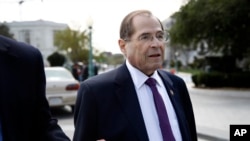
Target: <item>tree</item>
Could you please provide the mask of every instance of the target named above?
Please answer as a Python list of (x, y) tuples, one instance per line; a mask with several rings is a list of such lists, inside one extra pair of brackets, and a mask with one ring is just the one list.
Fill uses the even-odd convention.
[(171, 17), (175, 19), (175, 23), (170, 30), (171, 38), (171, 44), (176, 45), (178, 44), (196, 48), (202, 43), (206, 43), (209, 50), (216, 53), (221, 52), (224, 56), (230, 55), (236, 58), (241, 58), (244, 56), (249, 55), (250, 49), (250, 10), (250, 2), (247, 0), (190, 0), (186, 5), (182, 6), (180, 11), (176, 13)]
[(117, 53), (119, 54), (114, 54), (110, 57), (108, 59), (108, 63), (115, 66), (122, 64), (124, 61), (125, 60), (123, 54)]
[(7, 36), (5, 37), (13, 38), (14, 35), (11, 33), (10, 34), (10, 30), (8, 26), (4, 23), (0, 23), (0, 35)]
[(47, 60), (48, 60), (51, 66), (63, 66), (66, 60), (66, 58), (62, 55), (57, 52), (54, 52), (54, 53), (49, 56), (48, 56)]
[(88, 59), (88, 36), (86, 33), (86, 31), (82, 32), (74, 30), (71, 30), (70, 28), (64, 29), (66, 30), (56, 32), (55, 37), (55, 45), (58, 46), (58, 49), (64, 51), (66, 51), (72, 61), (75, 62), (80, 61), (80, 62), (89, 60)]

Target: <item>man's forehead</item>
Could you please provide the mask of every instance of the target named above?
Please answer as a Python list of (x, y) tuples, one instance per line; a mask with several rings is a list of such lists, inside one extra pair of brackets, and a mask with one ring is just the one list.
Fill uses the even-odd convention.
[(157, 18), (153, 16), (148, 17), (150, 16), (136, 15), (138, 16), (134, 17), (133, 23), (134, 31), (136, 32), (149, 33), (158, 31), (162, 31), (161, 25)]

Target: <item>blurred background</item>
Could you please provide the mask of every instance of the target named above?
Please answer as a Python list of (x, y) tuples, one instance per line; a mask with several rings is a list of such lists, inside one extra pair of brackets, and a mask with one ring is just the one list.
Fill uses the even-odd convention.
[[(166, 31), (170, 32), (170, 39), (166, 45), (165, 56), (164, 62), (161, 68), (183, 78), (188, 86), (194, 104), (195, 114), (198, 122), (198, 126), (199, 137), (208, 140), (229, 140), (229, 125), (233, 123), (238, 124), (250, 124), (245, 118), (250, 119), (250, 116), (246, 110), (250, 102), (250, 82), (250, 38), (250, 2), (246, 0), (167, 0), (108, 0), (104, 1), (98, 0), (14, 0), (0, 0), (0, 34), (32, 45), (40, 50), (43, 56), (45, 67), (52, 67), (57, 66), (67, 68), (74, 75), (76, 80), (83, 81), (89, 77), (103, 73), (119, 66), (124, 62), (124, 57), (120, 52), (118, 44), (120, 23), (122, 19), (128, 12), (138, 9), (146, 9), (150, 10), (161, 20)], [(218, 116), (220, 118), (209, 117), (210, 113)], [(217, 111), (218, 108), (226, 113)], [(209, 114), (203, 111), (210, 111)], [(71, 115), (69, 120), (72, 122)], [(73, 127), (72, 123), (68, 126)]]

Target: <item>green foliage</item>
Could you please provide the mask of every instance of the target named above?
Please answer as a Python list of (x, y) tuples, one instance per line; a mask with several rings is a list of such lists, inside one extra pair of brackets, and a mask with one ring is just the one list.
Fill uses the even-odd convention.
[(9, 27), (4, 23), (0, 23), (0, 35), (7, 36), (5, 37), (13, 38), (14, 35), (11, 33), (10, 32)]
[(66, 51), (70, 58), (73, 62), (81, 61), (85, 61), (86, 62), (88, 58), (88, 36), (85, 30), (84, 32), (83, 32), (72, 30), (69, 28), (66, 29), (62, 31), (57, 31), (55, 35), (55, 45), (58, 46), (58, 49), (64, 51)]
[(176, 45), (178, 44), (197, 47), (198, 43), (205, 42), (208, 44), (209, 50), (216, 52), (222, 52), (224, 56), (230, 54), (239, 58), (246, 55), (250, 50), (250, 25), (250, 7), (250, 2), (247, 0), (190, 0), (188, 4), (184, 5), (179, 12), (176, 13), (172, 16), (176, 21), (172, 28), (170, 29), (171, 39), (171, 44)]
[(121, 54), (115, 54), (113, 55), (108, 58), (107, 59), (108, 64), (115, 65), (115, 66), (118, 65), (122, 64), (124, 61), (124, 56)]
[[(189, 68), (193, 69), (197, 69), (202, 71), (209, 72), (213, 71), (214, 72), (221, 72), (226, 73), (239, 72), (242, 70), (238, 68), (234, 65), (236, 64), (231, 62), (236, 62), (235, 57), (231, 56), (207, 56), (203, 58), (195, 58), (193, 62), (190, 65), (189, 63)], [(247, 70), (248, 69), (244, 70), (247, 71)]]
[(229, 87), (244, 88), (248, 88), (250, 87), (250, 83), (246, 83), (250, 78), (250, 74), (249, 72), (239, 73), (230, 73), (214, 72), (208, 73), (204, 72), (200, 72), (192, 75), (192, 80), (196, 86), (201, 87), (199, 86), (208, 87)]
[(100, 63), (107, 63), (108, 58), (102, 53), (101, 52), (98, 56), (94, 56), (95, 60)]
[(170, 63), (170, 67), (173, 68), (175, 67), (180, 68), (183, 66), (181, 61), (179, 60), (175, 61), (177, 60), (171, 60)]
[(66, 58), (65, 57), (57, 52), (54, 52), (54, 53), (49, 56), (48, 56), (47, 60), (49, 61), (51, 67), (52, 66), (63, 66), (64, 62), (65, 64)]

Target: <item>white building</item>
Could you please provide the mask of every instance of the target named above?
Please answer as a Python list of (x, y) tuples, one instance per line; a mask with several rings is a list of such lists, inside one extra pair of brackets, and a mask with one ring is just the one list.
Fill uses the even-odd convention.
[(40, 50), (43, 56), (44, 60), (47, 60), (47, 57), (53, 53), (57, 48), (54, 44), (54, 35), (56, 31), (58, 31), (66, 29), (68, 26), (67, 24), (51, 22), (51, 21), (38, 20), (36, 21), (26, 21), (10, 22), (6, 24), (10, 27), (9, 28), (11, 33), (14, 34), (14, 38), (18, 41), (24, 42), (32, 45)]
[[(169, 66), (171, 61), (175, 61), (173, 62), (180, 61), (184, 67), (185, 66), (186, 66), (194, 61), (194, 57), (197, 55), (197, 51), (195, 50), (189, 50), (187, 49), (183, 46), (171, 46), (169, 42), (168, 43), (165, 50), (165, 54), (166, 64), (168, 68)], [(165, 29), (166, 30), (170, 30), (173, 25), (174, 23), (175, 25), (175, 19), (171, 18), (169, 18), (163, 21), (162, 22)], [(170, 36), (170, 43), (171, 41), (171, 34)]]

